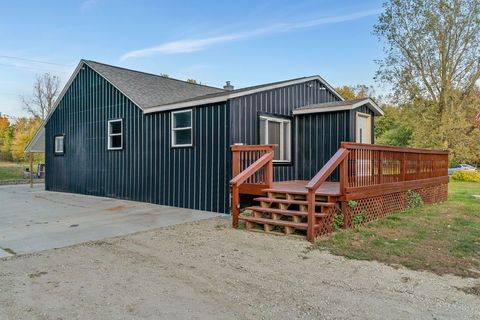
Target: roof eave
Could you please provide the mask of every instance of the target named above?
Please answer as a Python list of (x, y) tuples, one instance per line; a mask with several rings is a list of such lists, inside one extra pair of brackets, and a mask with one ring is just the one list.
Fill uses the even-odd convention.
[(293, 110), (293, 115), (309, 114), (316, 113), (334, 112), (335, 111), (351, 110), (355, 109), (363, 105), (367, 104), (372, 111), (373, 111), (376, 116), (383, 116), (384, 114), (383, 110), (370, 98), (366, 98), (351, 105), (340, 106), (324, 107), (320, 107), (308, 109), (299, 109)]
[(324, 79), (317, 75), (318, 76), (313, 76), (290, 81), (285, 82), (278, 84), (273, 84), (269, 86), (238, 92), (227, 93), (223, 95), (215, 97), (206, 98), (187, 101), (179, 102), (146, 108), (144, 110), (145, 113), (149, 113), (165, 111), (178, 109), (192, 107), (200, 105), (222, 102), (226, 101), (230, 99), (265, 91), (283, 87), (296, 84), (314, 80), (318, 80), (324, 85), (336, 96), (342, 101), (346, 100), (328, 84)]

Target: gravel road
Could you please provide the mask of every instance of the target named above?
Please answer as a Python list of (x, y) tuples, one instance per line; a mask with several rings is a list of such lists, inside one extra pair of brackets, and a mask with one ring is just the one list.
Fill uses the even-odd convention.
[(480, 297), (458, 289), (479, 286), (479, 279), (469, 279), (408, 270), (404, 268), (395, 268), (374, 262), (349, 260), (316, 250), (310, 251), (309, 243), (301, 240), (230, 229), (226, 219), (217, 218), (199, 222), (180, 225), (53, 250), (0, 259), (0, 319), (355, 319), (480, 319)]

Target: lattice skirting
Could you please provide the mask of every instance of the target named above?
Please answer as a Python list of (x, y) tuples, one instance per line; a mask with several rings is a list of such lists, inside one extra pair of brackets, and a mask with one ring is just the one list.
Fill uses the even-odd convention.
[[(347, 227), (352, 226), (354, 217), (359, 214), (363, 216), (362, 223), (372, 221), (403, 210), (407, 209), (408, 205), (408, 191), (401, 192), (395, 193), (357, 200), (354, 208), (348, 208), (345, 219)], [(429, 204), (447, 201), (448, 195), (448, 183), (411, 190), (419, 194), (425, 204)]]

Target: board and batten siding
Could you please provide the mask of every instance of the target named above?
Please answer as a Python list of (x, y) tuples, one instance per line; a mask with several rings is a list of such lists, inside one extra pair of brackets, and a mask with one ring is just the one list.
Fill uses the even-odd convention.
[[(171, 112), (146, 114), (112, 85), (92, 69), (85, 65), (79, 72), (46, 125), (46, 190), (69, 192), (147, 202), (165, 205), (225, 213), (229, 211), (229, 179), (231, 167), (229, 152), (229, 111), (227, 102), (192, 108), (194, 123), (193, 147), (179, 148), (171, 148)], [(107, 120), (123, 118), (123, 150), (107, 150)], [(54, 155), (54, 136), (58, 134), (65, 134), (65, 154), (61, 156)]]
[[(299, 163), (297, 155), (298, 144), (296, 130), (301, 130), (296, 122), (292, 114), (293, 109), (312, 104), (337, 101), (340, 99), (321, 83), (317, 80), (307, 81), (307, 82), (275, 89), (235, 98), (230, 101), (230, 110), (231, 143), (259, 144), (259, 135), (258, 131), (259, 127), (258, 119), (260, 114), (266, 114), (284, 116), (290, 117), (292, 121), (292, 164), (278, 164), (274, 165), (274, 180), (279, 181), (297, 179), (298, 172), (301, 168), (302, 163)], [(315, 151), (319, 153), (323, 153), (323, 145), (317, 145), (321, 148)], [(314, 135), (317, 133), (313, 132), (310, 134)], [(329, 137), (324, 137), (325, 141)]]

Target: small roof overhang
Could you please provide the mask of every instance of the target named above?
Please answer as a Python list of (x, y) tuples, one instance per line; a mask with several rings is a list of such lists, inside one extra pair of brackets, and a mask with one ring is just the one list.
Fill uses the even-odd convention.
[(339, 101), (309, 105), (302, 107), (293, 110), (293, 114), (296, 115), (308, 114), (339, 111), (346, 110), (352, 110), (364, 105), (367, 105), (368, 108), (373, 111), (376, 116), (383, 116), (384, 114), (383, 110), (370, 98), (364, 98), (360, 99), (342, 101)]
[(32, 140), (30, 142), (25, 149), (24, 153), (44, 153), (45, 151), (45, 129), (43, 125), (42, 123), (42, 125), (36, 133)]

